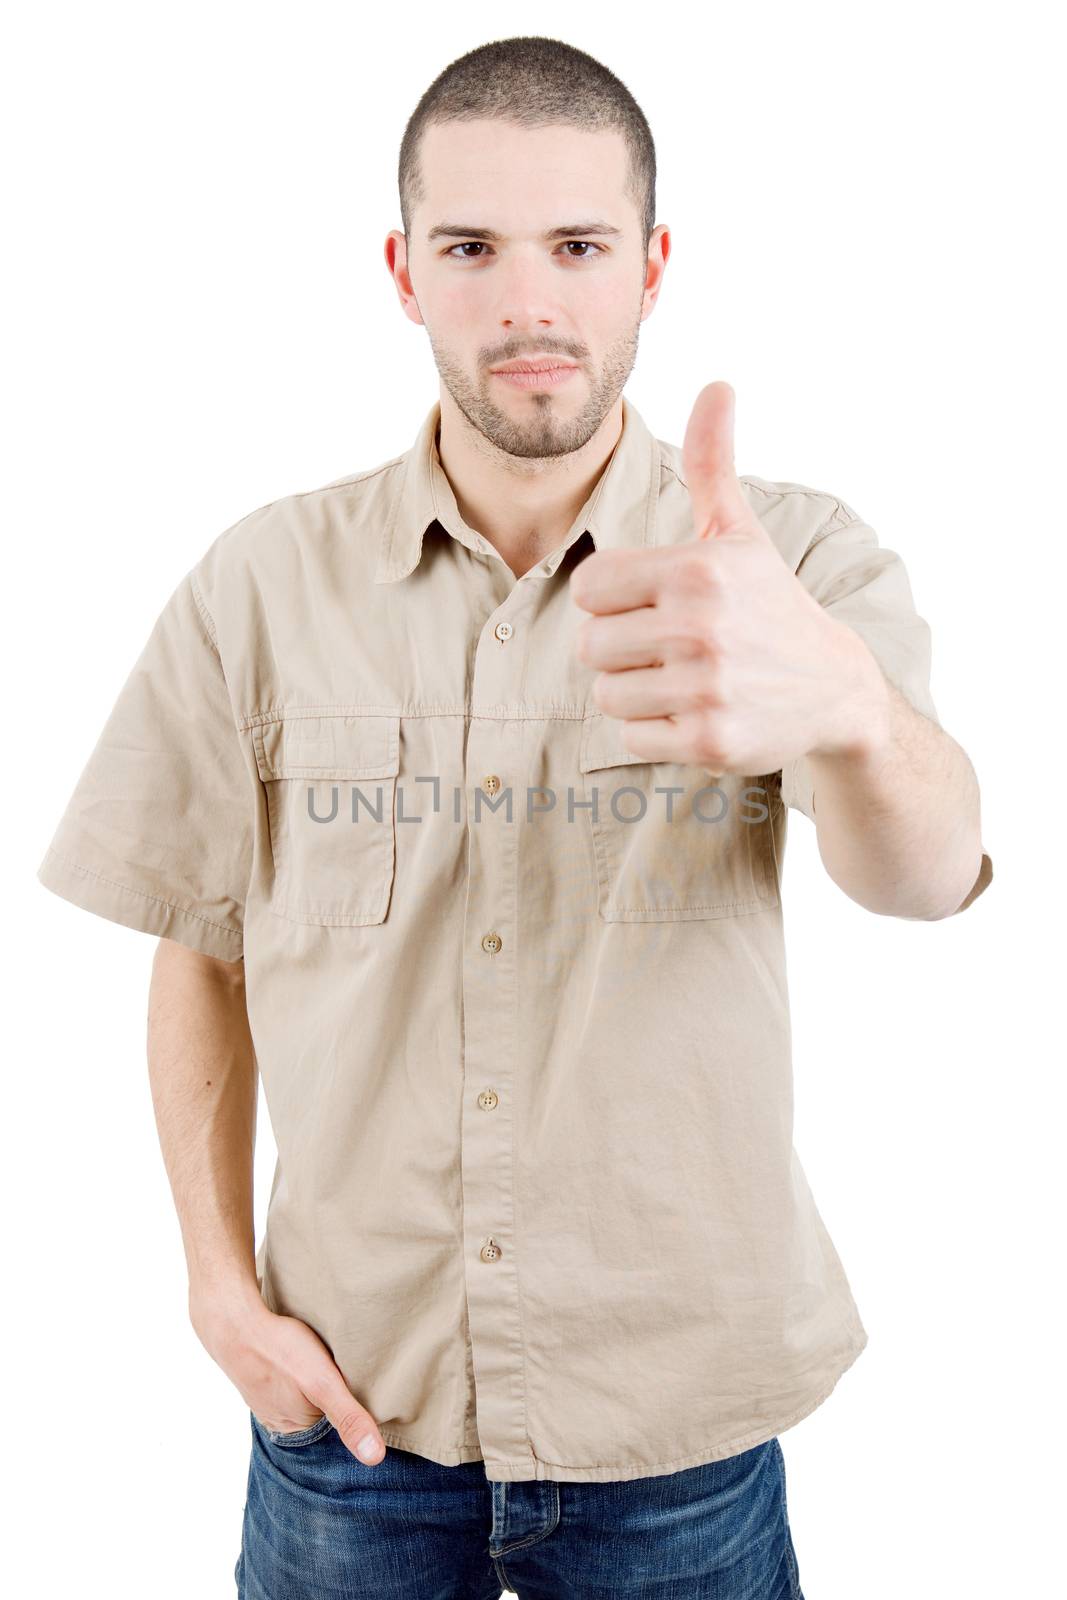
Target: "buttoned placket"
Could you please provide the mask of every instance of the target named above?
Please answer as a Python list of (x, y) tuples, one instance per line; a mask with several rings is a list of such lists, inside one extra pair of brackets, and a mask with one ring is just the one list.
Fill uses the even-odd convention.
[(464, 1076), (461, 1145), (465, 1272), (479, 1439), (486, 1463), (499, 1464), (533, 1454), (526, 1428), (525, 1367), (519, 1296), (521, 1267), (515, 1244), (515, 1076), (519, 1060), (517, 1031), (518, 837), (526, 806), (527, 726), (522, 718), (498, 715), (499, 707), (521, 703), (527, 631), (538, 608), (538, 586), (554, 574), (573, 540), (515, 580), (500, 554), (480, 536), (476, 550), (489, 562), (496, 591), (504, 596), (483, 624), (474, 656), (470, 722), (465, 757), (469, 879), (465, 913), (463, 970)]

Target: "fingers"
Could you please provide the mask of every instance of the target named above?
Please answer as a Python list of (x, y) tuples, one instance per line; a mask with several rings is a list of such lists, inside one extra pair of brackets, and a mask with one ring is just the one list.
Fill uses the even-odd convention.
[(751, 523), (752, 515), (736, 474), (734, 463), (734, 421), (735, 395), (730, 385), (721, 380), (705, 386), (698, 395), (687, 425), (682, 452), (687, 485), (692, 505), (695, 531), (698, 538), (711, 537)]
[(574, 568), (568, 581), (571, 597), (582, 610), (597, 614), (621, 613), (656, 604), (665, 581), (670, 580), (674, 567), (675, 546), (639, 549), (607, 549), (588, 556)]
[(372, 1416), (355, 1398), (338, 1369), (333, 1372), (324, 1385), (316, 1387), (315, 1392), (307, 1391), (308, 1395), (326, 1414), (348, 1449), (362, 1461), (368, 1464), (375, 1464), (385, 1457), (386, 1447)]

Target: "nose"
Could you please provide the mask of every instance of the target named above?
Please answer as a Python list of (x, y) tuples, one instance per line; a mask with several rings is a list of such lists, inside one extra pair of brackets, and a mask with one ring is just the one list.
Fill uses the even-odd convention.
[(558, 278), (554, 281), (552, 265), (534, 255), (526, 256), (520, 251), (498, 266), (494, 286), (499, 292), (498, 310), (500, 327), (510, 340), (526, 332), (542, 337), (557, 324), (559, 309), (557, 298)]

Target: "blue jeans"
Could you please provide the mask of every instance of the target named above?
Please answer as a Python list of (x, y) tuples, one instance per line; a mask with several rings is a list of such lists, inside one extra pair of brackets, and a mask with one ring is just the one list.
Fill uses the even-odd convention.
[(446, 1467), (392, 1445), (377, 1465), (364, 1465), (349, 1451), (326, 1418), (288, 1436), (269, 1432), (251, 1412), (252, 1444), (241, 1544), (235, 1571), (240, 1600), (495, 1600), (507, 1589), (523, 1600), (696, 1600), (803, 1600), (787, 1514), (783, 1455), (777, 1438), (728, 1458), (658, 1476), (605, 1482), (488, 1481), (481, 1460)]

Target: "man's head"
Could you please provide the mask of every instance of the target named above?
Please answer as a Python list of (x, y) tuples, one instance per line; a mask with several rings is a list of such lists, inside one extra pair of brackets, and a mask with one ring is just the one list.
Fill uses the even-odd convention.
[[(495, 446), (515, 457), (557, 456), (582, 448), (617, 402), (635, 361), (640, 321), (652, 310), (670, 247), (668, 230), (655, 226), (655, 149), (647, 121), (626, 87), (594, 58), (556, 39), (520, 37), (485, 44), (452, 62), (427, 89), (407, 124), (401, 147), (398, 175), (403, 232), (390, 231), (384, 252), (407, 316), (426, 327), (443, 386), (473, 427)], [(557, 358), (571, 369), (562, 379), (533, 388), (505, 378), (493, 369), (522, 357)]]

